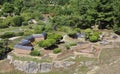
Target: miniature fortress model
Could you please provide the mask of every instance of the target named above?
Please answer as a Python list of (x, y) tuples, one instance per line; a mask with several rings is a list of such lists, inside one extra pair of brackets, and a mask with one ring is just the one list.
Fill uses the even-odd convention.
[(17, 44), (14, 46), (14, 52), (18, 53), (19, 54), (29, 54), (33, 49), (33, 44), (32, 44), (34, 41), (37, 42), (45, 39), (47, 35), (47, 33), (43, 32), (45, 33), (39, 34), (34, 34), (31, 36), (26, 37), (28, 38), (23, 39)]

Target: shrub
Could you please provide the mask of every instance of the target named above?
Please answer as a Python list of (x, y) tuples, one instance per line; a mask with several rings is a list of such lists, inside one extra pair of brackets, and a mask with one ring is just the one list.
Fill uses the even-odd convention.
[(56, 43), (56, 40), (52, 39), (48, 39), (38, 42), (39, 46), (42, 47), (46, 48), (50, 47)]
[(79, 33), (81, 32), (81, 29), (79, 28), (75, 28), (75, 31)]
[(58, 42), (63, 38), (62, 35), (56, 34), (49, 34), (47, 38), (49, 39), (53, 39), (57, 41), (55, 42)]
[(90, 35), (91, 37), (92, 30), (89, 28), (85, 30), (85, 39), (89, 39)]
[(68, 34), (68, 36), (73, 38), (77, 38), (76, 32), (74, 31), (70, 31)]
[(28, 25), (28, 21), (23, 21), (25, 22), (22, 22), (23, 27), (24, 26)]
[(0, 28), (8, 28), (8, 24), (2, 23), (0, 24)]
[(76, 46), (78, 44), (74, 42), (75, 43), (71, 43), (68, 45), (72, 46)]
[(56, 47), (53, 51), (54, 54), (60, 53), (61, 51), (61, 49), (57, 48)]
[(120, 35), (120, 26), (115, 24), (113, 28), (114, 32), (119, 35)]
[(85, 33), (91, 33), (93, 31), (89, 28), (85, 30)]
[(23, 19), (21, 16), (14, 16), (12, 20), (11, 19), (11, 24), (14, 26), (21, 26), (22, 25)]
[(89, 39), (91, 42), (95, 42), (98, 41), (98, 37), (94, 35), (93, 35), (89, 37)]
[(100, 32), (95, 31), (94, 33), (93, 31), (93, 35), (98, 37), (99, 39)]
[(70, 45), (68, 44), (65, 45), (66, 49), (70, 49)]
[(4, 33), (2, 36), (1, 34), (1, 38), (8, 38), (16, 36), (15, 35), (15, 33), (13, 32), (8, 32)]
[(4, 3), (3, 7), (3, 11), (6, 13), (10, 13), (14, 11), (14, 8), (12, 4), (8, 2)]
[(35, 56), (40, 56), (40, 51), (36, 50), (34, 50), (30, 52), (30, 55)]

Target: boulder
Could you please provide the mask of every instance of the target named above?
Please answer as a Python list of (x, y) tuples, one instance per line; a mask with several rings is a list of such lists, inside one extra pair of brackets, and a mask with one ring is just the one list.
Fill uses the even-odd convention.
[(52, 69), (52, 63), (42, 63), (40, 64), (40, 68), (39, 72), (50, 72)]

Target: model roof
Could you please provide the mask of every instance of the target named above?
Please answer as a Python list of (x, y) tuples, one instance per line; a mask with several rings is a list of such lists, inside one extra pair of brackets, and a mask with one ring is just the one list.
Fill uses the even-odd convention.
[(31, 46), (24, 46), (17, 44), (13, 47), (16, 48), (26, 50), (32, 50), (34, 48)]

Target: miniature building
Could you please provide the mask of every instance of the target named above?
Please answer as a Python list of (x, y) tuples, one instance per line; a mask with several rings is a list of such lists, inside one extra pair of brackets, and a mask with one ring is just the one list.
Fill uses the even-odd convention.
[(85, 40), (84, 36), (85, 38), (84, 34), (76, 33), (78, 34), (76, 34), (78, 39), (83, 42), (85, 41)]
[(44, 35), (42, 34), (33, 34), (33, 36), (35, 40), (36, 42), (37, 40), (37, 42), (45, 39)]
[(24, 46), (16, 44), (14, 47), (14, 52), (16, 52), (18, 54), (30, 54), (30, 53), (33, 49), (33, 47), (31, 46)]
[(31, 42), (35, 42), (33, 41), (35, 40), (33, 36), (29, 36), (25, 39)]
[(22, 39), (19, 44), (19, 45), (26, 46), (32, 46), (31, 42), (25, 39)]

